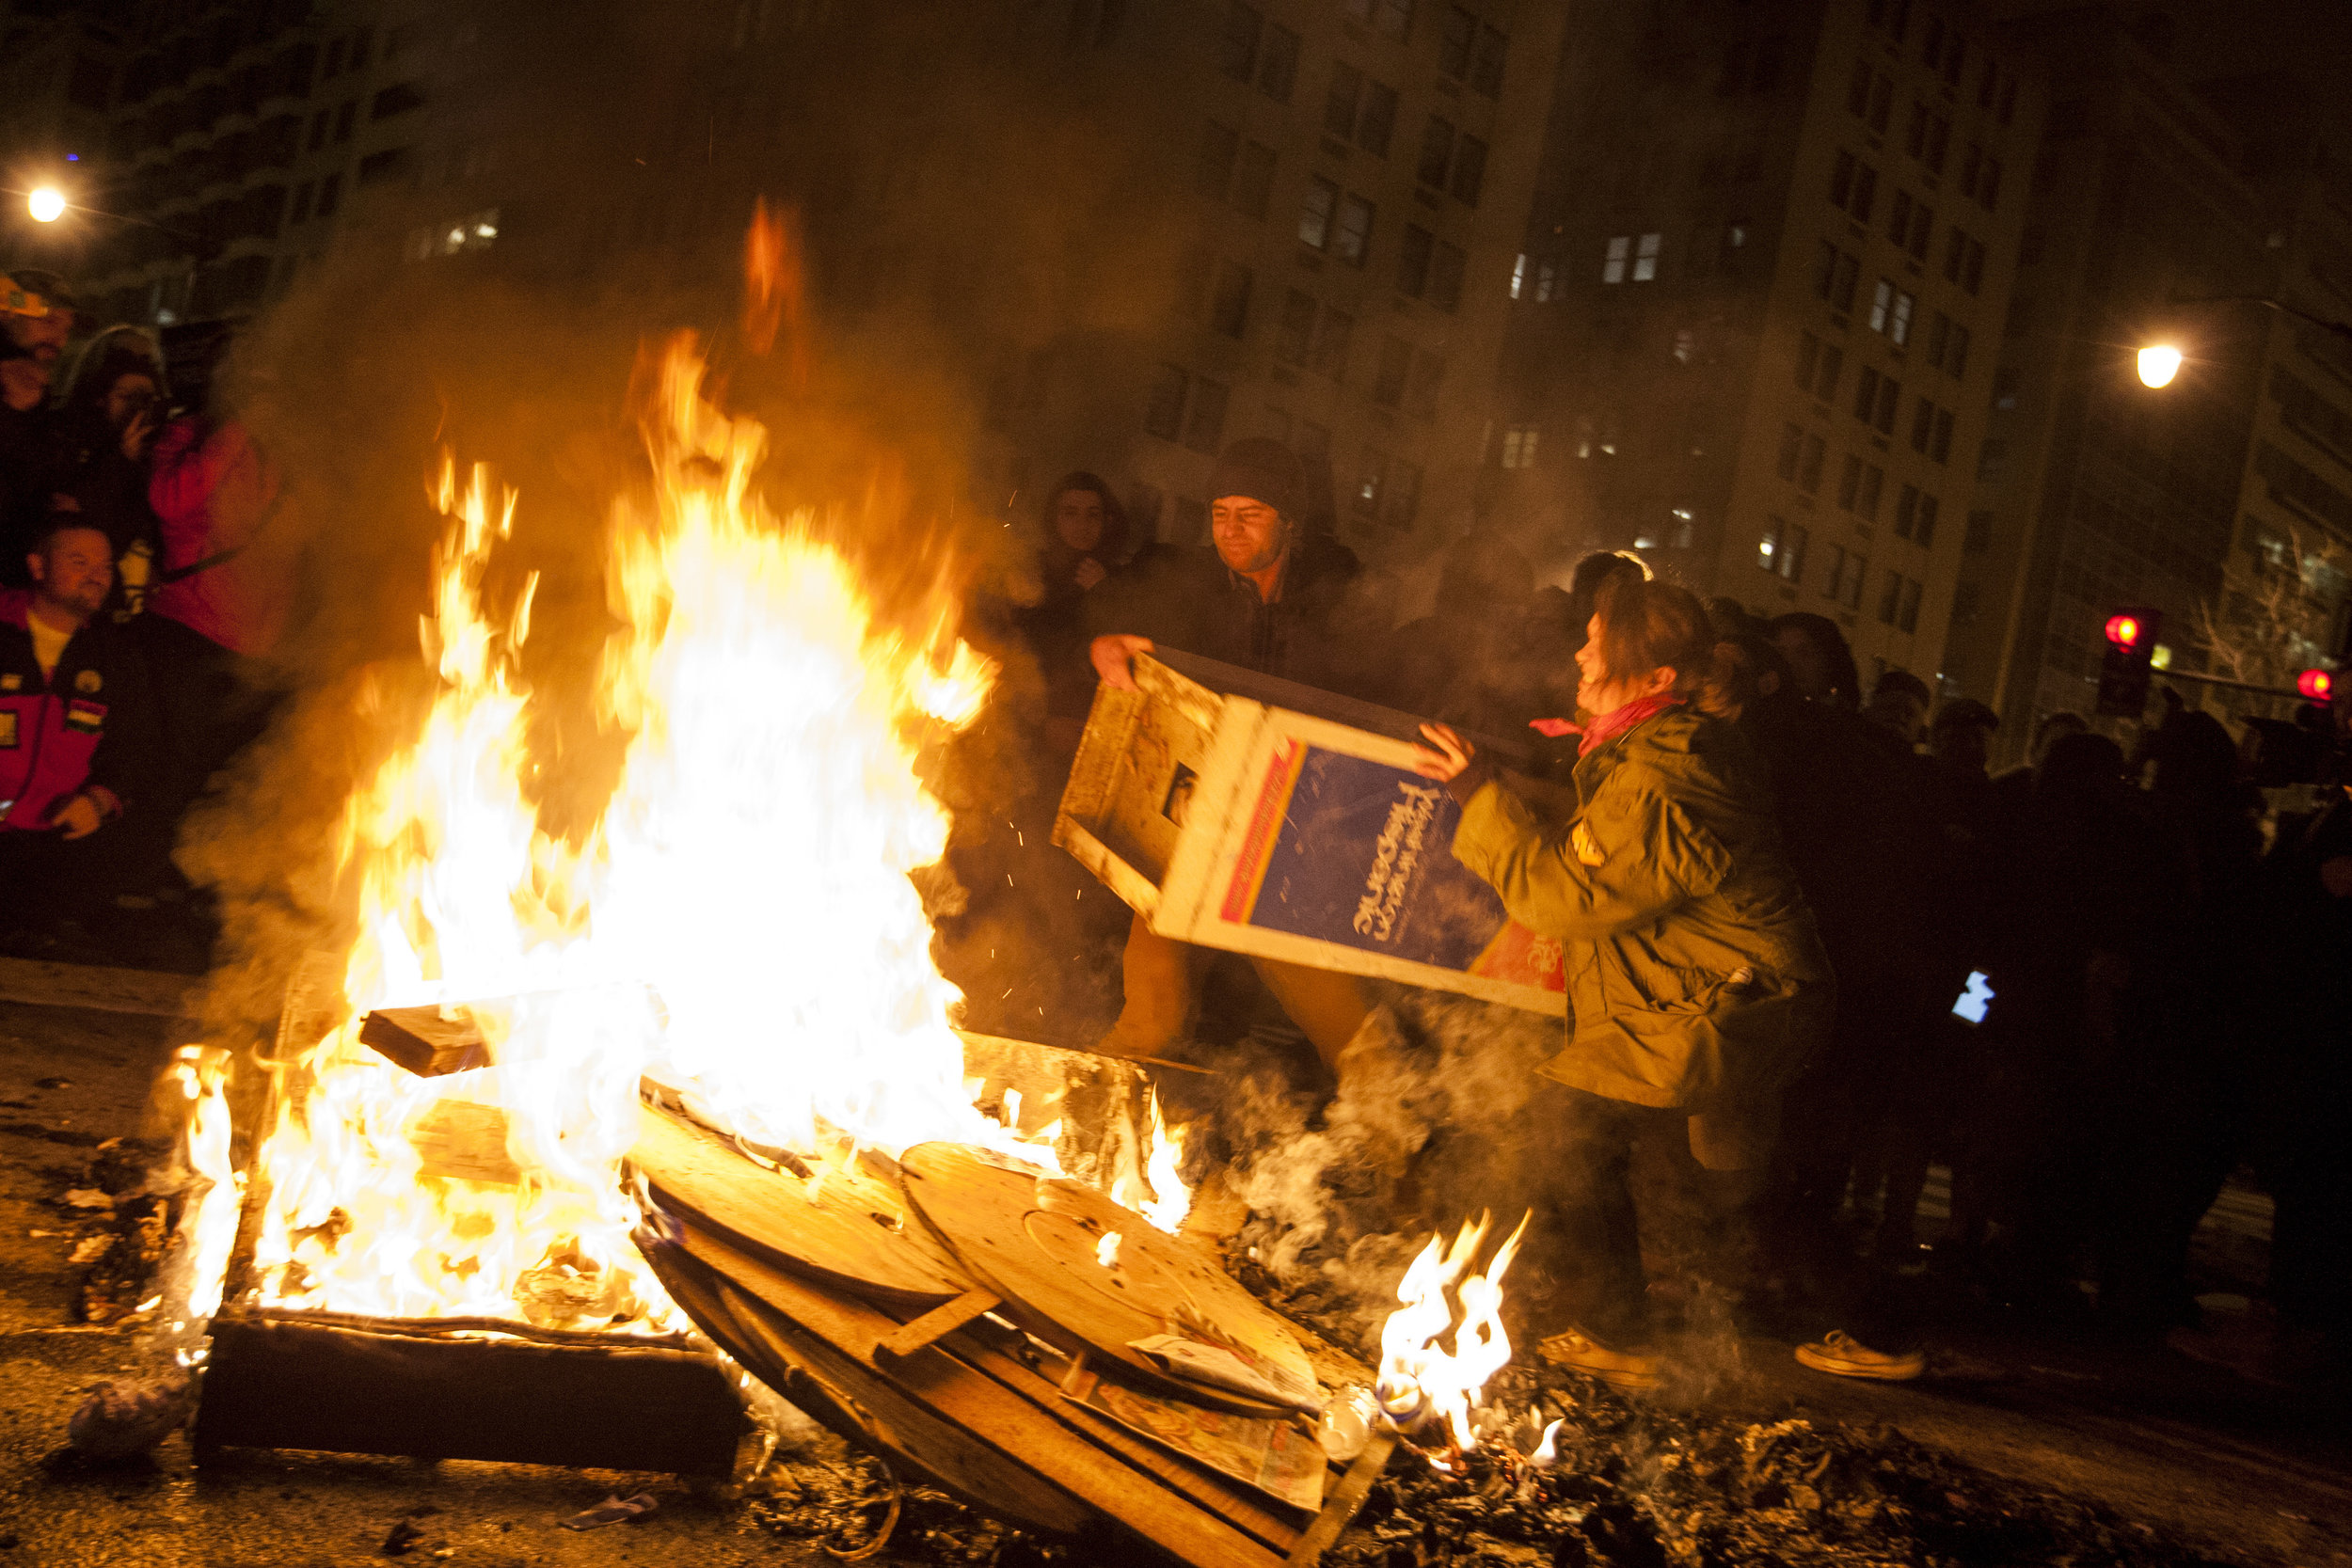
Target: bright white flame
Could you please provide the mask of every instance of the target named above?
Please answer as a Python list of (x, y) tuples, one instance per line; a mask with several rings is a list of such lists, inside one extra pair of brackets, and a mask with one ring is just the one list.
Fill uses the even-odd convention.
[(1120, 1252), (1122, 1236), (1120, 1231), (1109, 1231), (1104, 1234), (1096, 1246), (1096, 1259), (1098, 1265), (1107, 1270), (1119, 1268)]
[[(981, 1144), (1052, 1168), (1053, 1153), (973, 1106), (950, 1015), (961, 998), (930, 961), (931, 927), (911, 876), (944, 853), (949, 817), (923, 782), (924, 750), (979, 713), (993, 669), (955, 637), (947, 562), (927, 599), (886, 617), (812, 515), (774, 517), (753, 484), (766, 434), (704, 400), (702, 362), (684, 338), (663, 358), (646, 434), (656, 481), (648, 496), (615, 507), (607, 583), (619, 626), (596, 671), (598, 716), (628, 741), (616, 790), (584, 841), (555, 841), (541, 831), (525, 782), (540, 775), (516, 657), (529, 631), (532, 583), (501, 617), (485, 597), (491, 554), (513, 529), (516, 501), (477, 467), (463, 491), (446, 467), (433, 495), (448, 520), (422, 649), (440, 684), (418, 730), (347, 802), (339, 848), (360, 914), (342, 981), (353, 1018), (287, 1071), (258, 1164), (266, 1193), (255, 1256), (264, 1303), (397, 1317), (485, 1315), (564, 1326), (666, 1326), (675, 1313), (628, 1239), (640, 1212), (615, 1173), (636, 1134), (640, 1078), (678, 1085), (697, 1113), (762, 1144), (793, 1148), (822, 1163), (934, 1139)], [(358, 1042), (358, 1022), (370, 1008), (503, 1000), (475, 1012), (494, 1065), (433, 1080), (414, 1077)]]
[(44, 224), (56, 221), (62, 215), (68, 204), (63, 194), (55, 187), (44, 185), (30, 191), (27, 201), (27, 208), (32, 219)]
[(2142, 347), (2137, 355), (2137, 373), (2144, 385), (2152, 388), (2162, 388), (2174, 379), (2184, 361), (2183, 352), (2174, 345), (2159, 343)]
[[(1445, 1423), (1454, 1446), (1468, 1451), (1479, 1443), (1471, 1419), (1477, 1397), (1489, 1378), (1511, 1359), (1511, 1347), (1500, 1317), (1502, 1283), (1533, 1213), (1523, 1217), (1484, 1274), (1467, 1274), (1485, 1243), (1491, 1220), (1484, 1214), (1462, 1227), (1450, 1246), (1435, 1236), (1410, 1267), (1397, 1291), (1402, 1306), (1384, 1323), (1377, 1395), (1391, 1422), (1406, 1430), (1434, 1419)], [(1440, 1343), (1451, 1336), (1452, 1349)]]
[(182, 1366), (196, 1366), (205, 1355), (203, 1330), (220, 1305), (223, 1279), (235, 1242), (245, 1180), (231, 1161), (231, 1119), (226, 1097), (230, 1057), (226, 1052), (192, 1045), (179, 1048), (166, 1075), (190, 1103), (182, 1153), (193, 1181), (180, 1222), (176, 1255), (161, 1299), (179, 1298), (176, 1321), (167, 1326), (177, 1359)]
[(1557, 1438), (1565, 1422), (1564, 1418), (1555, 1418), (1544, 1429), (1538, 1446), (1530, 1458), (1534, 1465), (1547, 1467), (1556, 1465), (1559, 1460)]

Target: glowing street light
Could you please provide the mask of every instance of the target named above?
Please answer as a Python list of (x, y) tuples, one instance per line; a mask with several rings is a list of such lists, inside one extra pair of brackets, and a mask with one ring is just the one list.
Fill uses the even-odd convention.
[(54, 186), (43, 185), (34, 189), (29, 193), (27, 204), (28, 211), (33, 219), (43, 224), (54, 222), (61, 216), (68, 204), (63, 194)]
[(2156, 343), (2139, 348), (2137, 358), (2137, 374), (2144, 385), (2152, 388), (2161, 388), (2171, 383), (2183, 363), (2184, 356), (2177, 347), (2168, 343)]

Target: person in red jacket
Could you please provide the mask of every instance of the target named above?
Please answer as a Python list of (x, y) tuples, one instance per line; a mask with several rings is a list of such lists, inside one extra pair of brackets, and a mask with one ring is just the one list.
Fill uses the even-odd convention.
[(34, 587), (0, 594), (0, 913), (12, 925), (31, 924), (113, 895), (123, 832), (113, 824), (141, 806), (156, 759), (156, 716), (142, 658), (128, 636), (99, 613), (114, 582), (111, 551), (105, 531), (69, 515), (54, 519), (26, 559)]
[(222, 415), (183, 417), (167, 425), (154, 444), (147, 499), (157, 520), (161, 546), (153, 586), (136, 626), (159, 696), (167, 749), (159, 786), (161, 811), (151, 825), (149, 861), (160, 873), (168, 852), (170, 825), (203, 790), (212, 775), (267, 727), (278, 686), (265, 662), (283, 633), (292, 601), (294, 539), (278, 520), (279, 475), (239, 419)]

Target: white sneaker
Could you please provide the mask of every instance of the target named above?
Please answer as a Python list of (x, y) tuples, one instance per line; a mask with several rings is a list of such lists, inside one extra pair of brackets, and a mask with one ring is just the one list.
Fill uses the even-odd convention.
[(1846, 1377), (1888, 1381), (1906, 1381), (1917, 1378), (1925, 1370), (1927, 1358), (1923, 1350), (1893, 1354), (1868, 1348), (1842, 1330), (1833, 1330), (1820, 1341), (1796, 1346), (1794, 1355), (1800, 1363), (1817, 1370)]

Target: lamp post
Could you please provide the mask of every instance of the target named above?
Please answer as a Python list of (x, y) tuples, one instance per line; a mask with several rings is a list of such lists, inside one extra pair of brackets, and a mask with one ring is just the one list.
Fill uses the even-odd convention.
[[(2249, 294), (2176, 298), (2169, 303), (2178, 306), (2251, 303), (2284, 314), (2321, 329), (2347, 342), (2352, 342), (2352, 325), (2322, 318), (2266, 295)], [(2137, 351), (2137, 368), (2139, 379), (2149, 388), (2164, 388), (2173, 382), (2186, 356), (2175, 342), (2160, 340), (2143, 345)]]

